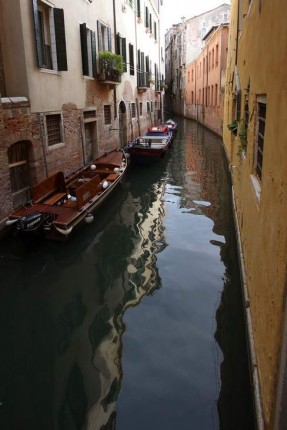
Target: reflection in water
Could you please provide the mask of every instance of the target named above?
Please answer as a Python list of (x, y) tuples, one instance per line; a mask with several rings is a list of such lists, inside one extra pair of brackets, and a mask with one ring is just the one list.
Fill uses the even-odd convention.
[[(0, 291), (1, 344), (0, 371), (0, 428), (4, 430), (104, 430), (177, 429), (252, 429), (244, 334), (237, 258), (231, 213), (230, 190), (219, 139), (191, 121), (179, 120), (180, 129), (170, 154), (158, 164), (143, 168), (131, 166), (121, 189), (115, 190), (114, 197), (101, 208), (94, 223), (87, 226), (68, 243), (41, 242), (32, 244), (7, 238), (0, 243), (1, 286)], [(123, 380), (128, 384), (131, 366), (126, 366), (126, 361), (139, 364), (141, 373), (137, 380), (137, 391), (125, 390)], [(144, 331), (140, 330), (135, 315), (145, 319)], [(145, 395), (145, 386), (155, 395), (156, 401)], [(142, 300), (144, 296), (151, 299), (152, 304)], [(138, 340), (134, 345), (129, 338)], [(150, 360), (145, 359), (150, 350)], [(123, 356), (123, 333), (125, 349)]]
[(162, 197), (164, 186), (164, 162), (159, 169), (150, 169), (141, 173), (131, 171), (121, 189), (116, 192), (115, 199), (100, 210), (97, 225), (87, 226), (84, 232), (66, 244), (43, 242), (35, 244), (26, 244), (16, 239), (12, 243), (9, 238), (1, 242), (1, 271), (3, 283), (1, 289), (1, 337), (5, 352), (1, 356), (0, 428), (4, 430), (20, 429), (62, 429), (73, 430), (86, 428), (91, 430), (115, 428), (116, 417), (115, 406), (120, 389), (122, 376), (121, 363), (121, 338), (125, 327), (121, 318), (126, 307), (136, 305), (144, 294), (151, 294), (153, 290), (160, 287), (160, 280), (156, 264), (156, 254), (164, 248), (164, 232), (162, 224), (164, 215)]

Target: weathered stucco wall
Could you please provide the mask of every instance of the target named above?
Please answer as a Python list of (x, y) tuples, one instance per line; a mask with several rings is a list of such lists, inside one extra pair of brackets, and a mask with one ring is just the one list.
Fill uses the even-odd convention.
[[(252, 1), (249, 8), (247, 0), (240, 4), (239, 35), (238, 52), (236, 44), (238, 1), (232, 3), (225, 107), (224, 118), (224, 142), (231, 169), (242, 245), (250, 307), (263, 410), (263, 417), (267, 429), (273, 429), (273, 421), (275, 410), (278, 370), (281, 350), (286, 289), (287, 221), (287, 156), (286, 149), (287, 133), (285, 125), (287, 112), (287, 100), (286, 67), (287, 50), (286, 37), (278, 30), (286, 27), (287, 7), (285, 0), (275, 0), (271, 2)], [(257, 176), (255, 166), (257, 150), (256, 138), (258, 133), (258, 97), (266, 95), (266, 117), (264, 142), (262, 179)], [(244, 101), (247, 97), (249, 104), (249, 124), (247, 130), (247, 149), (237, 156), (240, 145), (240, 136), (234, 136), (226, 127), (235, 119), (239, 99), (241, 100), (240, 119), (244, 118)], [(238, 67), (238, 79), (235, 67), (236, 60)]]

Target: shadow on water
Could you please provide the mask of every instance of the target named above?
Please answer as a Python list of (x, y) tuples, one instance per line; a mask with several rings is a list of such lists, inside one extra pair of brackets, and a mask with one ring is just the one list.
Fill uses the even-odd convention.
[[(220, 389), (217, 403), (219, 430), (252, 430), (256, 429), (252, 398), (247, 346), (246, 341), (247, 337), (244, 322), (244, 313), (236, 238), (232, 213), (231, 182), (221, 140), (208, 130), (191, 121), (183, 121), (183, 132), (182, 137), (186, 142), (176, 153), (177, 162), (172, 159), (172, 182), (182, 186), (181, 199), (181, 207), (191, 209), (193, 214), (203, 214), (214, 221), (213, 232), (225, 240), (210, 240), (214, 246), (218, 246), (220, 250), (220, 258), (224, 265), (223, 286), (218, 307), (216, 311), (216, 327), (214, 335), (223, 355), (220, 367)], [(184, 169), (180, 169), (177, 163), (186, 165)], [(192, 186), (188, 185), (192, 182)]]
[[(170, 154), (158, 164), (146, 167), (130, 167), (122, 186), (114, 192), (112, 199), (100, 208), (94, 223), (86, 226), (68, 243), (43, 242), (32, 243), (6, 237), (0, 243), (0, 321), (1, 345), (0, 370), (0, 430), (109, 430), (117, 428), (127, 430), (140, 427), (131, 427), (131, 409), (121, 410), (121, 419), (119, 424), (116, 407), (119, 394), (126, 395), (122, 388), (123, 376), (123, 334), (129, 332), (123, 317), (127, 308), (135, 309), (145, 296), (161, 299), (160, 292), (169, 291), (164, 265), (166, 258), (168, 267), (176, 260), (177, 249), (173, 247), (170, 230), (188, 236), (184, 224), (181, 231), (178, 224), (179, 213), (186, 217), (190, 214), (213, 222), (212, 233), (208, 239), (208, 250), (217, 248), (224, 267), (221, 282), (215, 294), (218, 298), (216, 312), (212, 316), (214, 326), (213, 335), (222, 352), (222, 357), (217, 356), (215, 382), (219, 386), (214, 399), (217, 404), (218, 418), (212, 421), (219, 423), (209, 429), (253, 430), (253, 422), (237, 255), (232, 215), (229, 180), (220, 141), (217, 137), (190, 121), (179, 120), (179, 132)], [(175, 428), (207, 429), (192, 417), (193, 428), (189, 420)], [(186, 396), (183, 389), (175, 392), (177, 408), (186, 403)], [(188, 275), (177, 268), (177, 284)], [(148, 428), (158, 430), (155, 417), (151, 417)], [(132, 360), (140, 360), (139, 351), (132, 351)], [(194, 390), (201, 389), (201, 381), (195, 383)], [(173, 209), (177, 204), (179, 209), (173, 218)], [(167, 381), (157, 381), (160, 389)], [(196, 303), (197, 291), (193, 291), (193, 299)], [(138, 381), (139, 391), (145, 380)], [(203, 417), (206, 409), (197, 412)], [(173, 259), (168, 260), (170, 251)], [(193, 374), (191, 367), (186, 371)], [(188, 365), (196, 367), (196, 362)]]
[(163, 222), (164, 212), (161, 198), (165, 180), (164, 174), (166, 162), (141, 172), (135, 170), (131, 167), (120, 189), (115, 191), (112, 199), (99, 210), (95, 223), (88, 225), (68, 243), (26, 242), (17, 238), (4, 238), (0, 244), (1, 287), (0, 292), (1, 336), (2, 351), (0, 361), (0, 430), (49, 429), (112, 429), (115, 425), (116, 414), (115, 407), (122, 380), (121, 359), (121, 337), (125, 328), (122, 318), (125, 308), (138, 304), (143, 295), (150, 294), (162, 285), (156, 265), (156, 254), (165, 248)]

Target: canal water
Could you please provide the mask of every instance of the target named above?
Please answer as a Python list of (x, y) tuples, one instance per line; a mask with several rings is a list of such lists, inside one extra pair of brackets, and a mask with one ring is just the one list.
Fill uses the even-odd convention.
[(0, 336), (1, 344), (0, 367), (0, 430), (7, 430), (236, 430), (255, 430), (248, 364), (237, 251), (232, 215), (231, 190), (221, 139), (190, 120), (178, 119), (180, 129), (169, 153), (159, 164), (143, 167), (131, 166), (122, 185), (99, 210), (93, 224), (87, 225), (66, 244), (46, 241), (24, 242), (16, 237), (0, 240)]

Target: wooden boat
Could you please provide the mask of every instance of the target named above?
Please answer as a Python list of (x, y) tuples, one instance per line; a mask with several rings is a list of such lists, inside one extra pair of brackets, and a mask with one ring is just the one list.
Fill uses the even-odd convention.
[(173, 134), (174, 135), (177, 131), (177, 123), (171, 119), (169, 119), (164, 122), (164, 123)]
[(43, 232), (46, 237), (50, 239), (61, 240), (66, 239), (83, 224), (92, 222), (94, 217), (93, 213), (98, 207), (110, 194), (120, 182), (127, 168), (127, 160), (126, 155), (123, 150), (114, 150), (102, 156), (95, 160), (89, 165), (85, 166), (66, 177), (61, 170), (34, 187), (32, 191), (32, 200), (24, 207), (18, 209), (12, 213), (6, 223), (8, 225), (12, 225), (17, 231), (25, 234), (29, 234)]
[(147, 132), (133, 141), (129, 143), (125, 150), (129, 155), (132, 162), (139, 164), (150, 164), (161, 159), (165, 154), (169, 148), (172, 142), (173, 137), (167, 126), (159, 125), (161, 126), (150, 127)]

